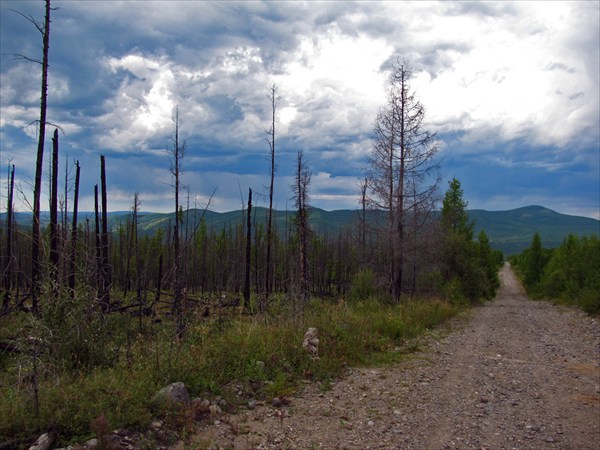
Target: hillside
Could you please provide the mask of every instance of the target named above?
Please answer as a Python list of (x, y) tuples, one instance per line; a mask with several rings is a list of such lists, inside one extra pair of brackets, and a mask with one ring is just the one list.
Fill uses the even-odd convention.
[(502, 250), (505, 255), (520, 253), (524, 249), (530, 246), (532, 238), (536, 231), (540, 233), (543, 246), (549, 248), (559, 247), (566, 236), (572, 234), (579, 236), (600, 236), (600, 221), (584, 217), (561, 214), (541, 206), (528, 206), (506, 211), (468, 210), (469, 218), (475, 222), (475, 236), (482, 228), (486, 232), (494, 248)]
[[(507, 255), (518, 253), (530, 245), (533, 235), (536, 231), (540, 233), (544, 247), (558, 247), (569, 233), (581, 236), (600, 235), (600, 221), (589, 218), (562, 214), (540, 206), (528, 206), (520, 208), (504, 211), (468, 210), (469, 218), (475, 222), (475, 237), (483, 228), (490, 239), (492, 246)], [(357, 210), (342, 210), (328, 211), (313, 207), (310, 217), (312, 229), (318, 234), (335, 235), (344, 230), (356, 230), (359, 215)], [(187, 211), (190, 231), (204, 217), (207, 228), (219, 230), (225, 228), (234, 227), (242, 222), (243, 214), (241, 210), (222, 213), (192, 209)], [(167, 227), (173, 222), (174, 213), (147, 213), (141, 212), (138, 219), (140, 233), (150, 234)], [(283, 235), (286, 229), (286, 225), (293, 217), (294, 211), (273, 211), (274, 224), (279, 233)], [(111, 228), (115, 229), (119, 226), (127, 223), (129, 212), (111, 212), (109, 216)], [(253, 211), (254, 223), (266, 225), (267, 208), (255, 207)], [(16, 213), (16, 221), (20, 227), (30, 227), (31, 213)], [(93, 227), (93, 213), (79, 213), (78, 222), (85, 226), (87, 219)], [(41, 219), (44, 226), (48, 223), (49, 217), (47, 213), (43, 213)], [(5, 220), (5, 213), (0, 218)]]

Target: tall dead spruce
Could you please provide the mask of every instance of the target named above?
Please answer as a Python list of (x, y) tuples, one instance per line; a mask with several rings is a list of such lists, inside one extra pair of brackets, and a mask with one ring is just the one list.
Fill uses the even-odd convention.
[(296, 306), (302, 312), (308, 301), (309, 295), (309, 290), (308, 275), (309, 271), (308, 262), (308, 244), (310, 235), (309, 218), (309, 187), (311, 179), (311, 173), (307, 166), (303, 156), (303, 151), (297, 152), (297, 167), (295, 179), (292, 188), (297, 209), (296, 224), (298, 236), (298, 280), (297, 287), (299, 295), (299, 305)]
[(28, 18), (42, 34), (43, 44), (41, 95), (38, 144), (36, 162), (36, 168), (34, 185), (33, 212), (32, 245), (32, 257), (31, 288), (32, 306), (34, 313), (39, 313), (39, 300), (41, 281), (41, 275), (40, 244), (41, 237), (40, 222), (40, 204), (42, 180), (42, 173), (45, 137), (47, 108), (48, 72), (48, 63), (50, 28), (50, 10), (51, 12), (50, 0), (46, 0), (45, 5), (45, 16), (44, 25), (42, 26), (30, 17)]
[(175, 199), (175, 221), (173, 233), (174, 259), (174, 274), (173, 283), (174, 299), (172, 309), (173, 314), (176, 318), (177, 322), (177, 334), (180, 338), (184, 333), (183, 312), (183, 291), (181, 271), (181, 261), (180, 238), (179, 224), (181, 219), (179, 202), (180, 180), (180, 169), (181, 160), (185, 153), (185, 143), (180, 144), (179, 137), (179, 123), (178, 108), (176, 108), (174, 121), (175, 123), (175, 131), (173, 139), (173, 147), (170, 151), (171, 163), (171, 172), (173, 179), (173, 184)]
[(269, 205), (267, 223), (267, 249), (266, 264), (265, 287), (265, 301), (259, 301), (259, 310), (264, 311), (266, 301), (271, 291), (271, 267), (272, 265), (271, 260), (273, 235), (272, 217), (274, 186), (275, 164), (275, 126), (276, 122), (277, 96), (277, 88), (274, 83), (269, 90), (268, 97), (271, 104), (272, 118), (271, 128), (267, 132), (268, 136), (267, 140), (270, 150), (270, 176), (269, 199)]
[(387, 222), (383, 227), (384, 231), (382, 238), (387, 252), (388, 282), (390, 292), (397, 301), (405, 290), (405, 271), (407, 256), (406, 248), (409, 234), (418, 232), (412, 229), (415, 223), (411, 218), (425, 207), (433, 208), (439, 180), (438, 175), (438, 165), (434, 159), (437, 152), (434, 134), (425, 129), (425, 110), (410, 87), (411, 71), (406, 61), (398, 61), (393, 65), (387, 102), (380, 110), (376, 118), (368, 181), (369, 195), (368, 202), (373, 209), (387, 211)]

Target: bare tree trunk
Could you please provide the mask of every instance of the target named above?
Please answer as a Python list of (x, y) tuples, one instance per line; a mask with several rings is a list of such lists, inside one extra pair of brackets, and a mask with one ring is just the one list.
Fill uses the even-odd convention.
[(250, 301), (250, 280), (251, 258), (251, 249), (252, 245), (251, 242), (252, 236), (251, 229), (252, 223), (251, 225), (252, 196), (252, 191), (253, 190), (249, 189), (247, 214), (246, 221), (247, 219), (246, 252), (245, 279), (244, 284), (244, 308), (249, 311)]
[(65, 162), (65, 168), (64, 191), (64, 203), (63, 208), (64, 206), (62, 217), (62, 227), (64, 234), (66, 240), (68, 225), (68, 182), (69, 172), (68, 155), (66, 155)]
[(309, 235), (308, 210), (309, 196), (308, 191), (311, 178), (311, 175), (303, 159), (303, 154), (300, 150), (297, 155), (297, 168), (295, 184), (293, 188), (297, 210), (297, 226), (299, 238), (299, 277), (300, 311), (303, 311), (308, 301), (309, 294), (308, 265), (308, 239)]
[(360, 199), (362, 210), (362, 215), (360, 221), (359, 241), (361, 245), (363, 253), (365, 251), (366, 243), (366, 212), (367, 196), (368, 182), (368, 178), (365, 177), (361, 185), (361, 201)]
[(32, 288), (32, 307), (35, 314), (39, 314), (39, 298), (41, 287), (41, 281), (40, 240), (41, 236), (40, 223), (40, 204), (44, 147), (46, 123), (48, 79), (48, 61), (49, 47), (50, 25), (50, 0), (46, 0), (45, 7), (45, 18), (43, 31), (41, 30), (43, 38), (42, 82), (41, 89), (41, 99), (39, 131), (34, 187), (33, 210), (32, 247), (32, 270), (31, 274)]
[(101, 155), (101, 184), (102, 206), (102, 228), (101, 243), (102, 253), (101, 274), (102, 280), (101, 305), (104, 311), (108, 311), (110, 304), (111, 271), (110, 268), (109, 252), (108, 231), (107, 200), (107, 188), (105, 164), (105, 159), (104, 155)]
[(174, 179), (175, 209), (175, 223), (173, 232), (174, 252), (174, 300), (172, 310), (177, 319), (177, 334), (180, 338), (183, 335), (184, 329), (182, 310), (183, 291), (182, 286), (180, 260), (180, 238), (179, 225), (180, 219), (179, 212), (180, 168), (180, 161), (184, 154), (185, 149), (185, 145), (180, 145), (179, 140), (179, 126), (178, 109), (176, 109), (175, 116), (175, 126), (174, 147), (172, 151), (172, 163), (171, 172)]
[(55, 129), (52, 140), (53, 146), (51, 172), (50, 180), (51, 184), (50, 209), (50, 261), (51, 281), (53, 285), (52, 290), (54, 295), (58, 297), (59, 287), (58, 265), (59, 261), (58, 242), (58, 151), (59, 147), (58, 138), (58, 129)]
[[(159, 257), (158, 271), (156, 283), (156, 293), (154, 301), (155, 304), (158, 304), (160, 301), (162, 285), (163, 260), (163, 256), (161, 253)], [(153, 315), (154, 313), (154, 307), (153, 309)]]
[(71, 236), (71, 243), (69, 275), (69, 286), (71, 298), (74, 298), (75, 294), (75, 263), (76, 257), (77, 235), (78, 209), (79, 188), (80, 176), (80, 168), (79, 161), (76, 161), (76, 171), (73, 206), (73, 212)]
[(141, 275), (142, 267), (140, 256), (138, 237), (138, 213), (140, 206), (139, 195), (137, 191), (134, 195), (133, 216), (132, 232), (134, 233), (134, 239), (136, 263), (136, 298), (139, 305), (139, 332), (142, 333), (142, 309), (146, 307), (142, 303), (142, 279)]
[(13, 204), (14, 182), (15, 166), (13, 165), (10, 173), (9, 180), (7, 206), (7, 227), (6, 244), (5, 265), (4, 263), (3, 283), (5, 291), (3, 302), (3, 308), (5, 312), (10, 308), (10, 300), (12, 284), (12, 272), (13, 258), (12, 245), (13, 237), (12, 239), (13, 231)]
[(271, 128), (268, 133), (269, 137), (268, 141), (270, 149), (271, 160), (270, 171), (269, 207), (267, 229), (267, 248), (266, 263), (265, 286), (265, 300), (259, 302), (259, 308), (262, 313), (266, 306), (265, 304), (271, 291), (271, 257), (272, 235), (272, 217), (273, 201), (274, 185), (275, 163), (275, 131), (277, 100), (277, 89), (274, 83), (269, 92), (269, 99), (271, 103), (272, 111), (272, 121)]
[(96, 267), (96, 279), (98, 295), (100, 301), (101, 301), (104, 290), (103, 284), (104, 280), (102, 273), (103, 268), (102, 263), (101, 233), (100, 228), (100, 213), (99, 206), (98, 185), (94, 185), (94, 196), (95, 218), (95, 245)]

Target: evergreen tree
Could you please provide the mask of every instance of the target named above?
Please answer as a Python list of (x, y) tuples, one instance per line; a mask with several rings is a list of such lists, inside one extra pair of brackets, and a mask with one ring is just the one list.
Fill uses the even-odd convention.
[(460, 182), (454, 177), (449, 183), (449, 187), (443, 200), (442, 215), (441, 221), (444, 234), (443, 260), (445, 267), (444, 271), (450, 297), (455, 301), (459, 301), (461, 297), (473, 302), (484, 296), (485, 291), (482, 281), (485, 277), (484, 272), (478, 263), (477, 247), (473, 240), (473, 223), (468, 221), (468, 216), (465, 209), (468, 203), (463, 199), (463, 192)]
[(526, 273), (526, 284), (530, 287), (535, 286), (540, 280), (542, 276), (544, 268), (544, 261), (542, 243), (541, 238), (538, 232), (536, 232), (533, 237), (531, 246), (530, 247), (528, 257)]

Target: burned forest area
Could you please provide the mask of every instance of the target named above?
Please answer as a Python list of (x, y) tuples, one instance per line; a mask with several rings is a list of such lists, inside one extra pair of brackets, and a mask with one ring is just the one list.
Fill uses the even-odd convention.
[[(0, 449), (96, 448), (100, 449), (201, 448), (476, 448), (530, 448), (529, 443), (550, 448), (592, 448), (585, 439), (599, 438), (597, 427), (580, 435), (547, 414), (543, 422), (520, 418), (523, 423), (504, 427), (518, 440), (486, 439), (496, 431), (491, 420), (503, 424), (512, 407), (502, 403), (498, 413), (487, 410), (503, 395), (488, 385), (493, 376), (485, 376), (484, 389), (467, 409), (475, 421), (485, 423), (477, 433), (466, 432), (468, 419), (451, 411), (455, 388), (475, 396), (460, 373), (495, 373), (496, 356), (490, 354), (475, 360), (451, 346), (457, 340), (474, 352), (493, 340), (490, 333), (509, 334), (506, 329), (484, 330), (495, 323), (493, 312), (510, 307), (513, 315), (522, 307), (533, 321), (538, 309), (558, 323), (552, 304), (531, 302), (526, 295), (545, 297), (567, 275), (557, 272), (564, 253), (596, 263), (597, 238), (574, 238), (571, 247), (557, 250), (539, 248), (537, 243), (507, 263), (502, 252), (493, 248), (484, 229), (476, 236), (460, 181), (455, 178), (441, 186), (437, 136), (426, 128), (425, 110), (412, 86), (411, 63), (398, 57), (392, 67), (385, 101), (374, 120), (369, 156), (358, 194), (355, 219), (334, 228), (316, 229), (310, 216), (320, 213), (311, 204), (312, 171), (303, 151), (294, 154), (293, 179), (288, 193), (295, 207), (286, 212), (273, 209), (281, 144), (278, 136), (279, 86), (265, 88), (270, 115), (257, 134), (266, 139), (264, 180), (268, 207), (261, 207), (252, 186), (244, 186), (243, 207), (236, 219), (221, 226), (207, 223), (212, 198), (204, 209), (192, 208), (182, 178), (188, 151), (182, 133), (178, 106), (173, 112), (171, 136), (166, 140), (165, 165), (170, 167), (173, 213), (150, 230), (140, 226), (144, 197), (133, 192), (128, 213), (111, 215), (111, 177), (104, 154), (98, 156), (98, 167), (84, 167), (61, 153), (61, 141), (70, 138), (59, 125), (47, 121), (51, 36), (53, 6), (46, 0), (44, 22), (24, 16), (41, 33), (42, 49), (40, 113), (37, 125), (37, 152), (30, 221), (15, 221), (15, 199), (23, 189), (15, 184), (15, 165), (8, 165), (6, 209), (0, 230), (2, 281), (0, 293)], [(588, 321), (597, 316), (596, 276), (584, 276), (593, 283), (565, 293), (565, 297), (582, 299), (580, 305), (593, 316), (575, 314), (569, 305), (565, 318), (582, 324), (586, 337), (598, 338)], [(582, 383), (578, 419), (585, 420), (597, 412), (598, 395)], [(94, 211), (81, 213), (79, 206), (81, 180), (98, 177), (93, 191)], [(568, 368), (583, 379), (596, 379), (597, 364), (576, 360)], [(403, 399), (435, 406), (434, 397), (442, 401), (446, 417), (416, 408), (415, 417)], [(519, 390), (503, 374), (507, 401), (519, 403)], [(442, 380), (436, 364), (451, 369), (449, 385), (435, 385)], [(406, 383), (433, 388), (417, 399)], [(447, 337), (429, 366), (418, 365)], [(516, 352), (506, 363), (518, 366), (528, 356)], [(322, 421), (330, 432), (311, 429), (311, 423)], [(458, 368), (449, 362), (455, 351), (463, 366)], [(476, 342), (466, 334), (472, 317)], [(554, 339), (550, 350), (552, 358), (561, 351)], [(43, 196), (48, 196), (49, 214), (42, 210)], [(538, 375), (536, 389), (543, 391), (543, 375)], [(440, 427), (426, 429), (428, 420)], [(404, 382), (396, 376), (407, 370)], [(576, 270), (591, 270), (582, 263)]]

